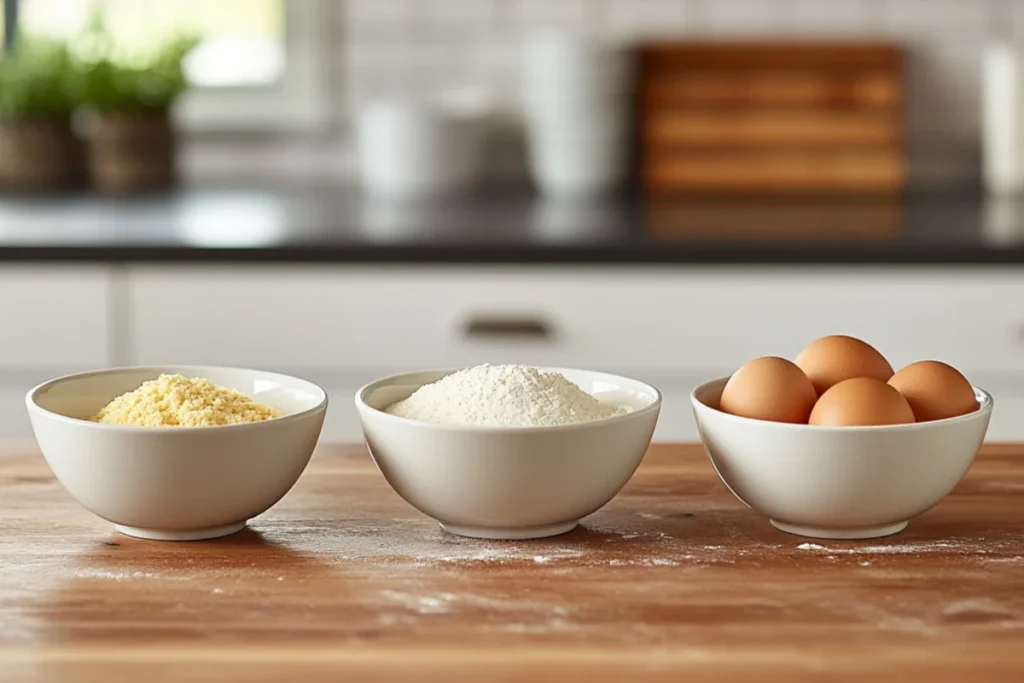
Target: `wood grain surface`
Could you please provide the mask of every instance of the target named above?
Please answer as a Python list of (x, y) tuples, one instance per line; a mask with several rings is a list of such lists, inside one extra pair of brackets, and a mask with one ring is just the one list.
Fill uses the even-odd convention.
[(650, 147), (664, 146), (678, 150), (693, 151), (722, 149), (729, 151), (739, 145), (747, 149), (799, 147), (807, 148), (822, 147), (832, 150), (842, 147), (879, 146), (899, 144), (899, 134), (885, 114), (873, 116), (860, 113), (836, 112), (789, 112), (739, 111), (733, 112), (680, 110), (652, 113), (648, 118), (644, 133), (647, 137), (646, 144)]
[(801, 42), (684, 42), (650, 44), (640, 48), (640, 73), (637, 102), (639, 176), (647, 193), (657, 197), (736, 195), (775, 196), (779, 193), (803, 196), (894, 196), (903, 188), (906, 176), (902, 50), (899, 45), (880, 43), (821, 44)]
[(0, 454), (0, 681), (354, 681), (760, 681), (1024, 681), (1024, 446), (988, 446), (955, 493), (896, 537), (865, 542), (812, 541), (779, 533), (727, 493), (696, 445), (656, 445), (624, 492), (577, 530), (562, 537), (532, 542), (484, 542), (449, 536), (394, 495), (360, 446), (322, 448), (292, 493), (248, 529), (228, 539), (180, 545), (123, 538), (84, 511), (55, 482), (40, 455), (28, 449)]
[(679, 105), (733, 107), (754, 105), (783, 108), (797, 106), (818, 106), (834, 108), (861, 107), (889, 107), (899, 105), (900, 86), (886, 73), (879, 74), (868, 72), (848, 74), (781, 71), (750, 72), (722, 70), (709, 73), (693, 70), (677, 75), (671, 75), (646, 84), (647, 88), (641, 94), (646, 106)]
[(653, 152), (648, 155), (647, 178), (657, 186), (668, 186), (687, 191), (677, 196), (712, 197), (725, 195), (742, 196), (764, 196), (768, 189), (776, 198), (806, 195), (812, 191), (820, 191), (823, 196), (884, 196), (900, 182), (906, 168), (904, 158), (886, 151), (855, 150), (839, 154), (814, 150), (783, 151), (767, 150), (758, 152), (700, 153)]

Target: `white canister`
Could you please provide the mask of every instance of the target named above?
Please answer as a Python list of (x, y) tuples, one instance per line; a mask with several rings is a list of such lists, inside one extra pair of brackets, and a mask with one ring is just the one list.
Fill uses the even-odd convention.
[(1020, 51), (1010, 44), (998, 43), (988, 47), (984, 53), (982, 80), (982, 147), (984, 183), (989, 193), (1003, 195), (1021, 193), (1024, 189), (1024, 98), (1024, 76)]
[(541, 105), (549, 100), (580, 99), (590, 101), (628, 96), (634, 80), (634, 62), (631, 52), (622, 45), (584, 34), (550, 28), (537, 30), (527, 37), (523, 57), (523, 83), (525, 100)]
[(528, 36), (524, 52), (523, 94), (531, 176), (543, 195), (565, 198), (592, 197), (619, 190), (628, 176), (631, 124), (633, 73), (632, 55), (619, 44), (591, 36), (557, 29), (543, 29)]
[(484, 151), (487, 134), (487, 111), (482, 102), (424, 101), (381, 101), (368, 105), (359, 113), (356, 129), (357, 165), (362, 186), (370, 195), (393, 200), (418, 200), (450, 196), (472, 191), (483, 175)]

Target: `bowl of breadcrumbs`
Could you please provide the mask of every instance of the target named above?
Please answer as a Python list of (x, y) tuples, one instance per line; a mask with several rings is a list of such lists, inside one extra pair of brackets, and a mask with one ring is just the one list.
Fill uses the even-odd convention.
[(145, 382), (136, 389), (118, 396), (89, 419), (95, 422), (113, 425), (150, 427), (205, 427), (252, 423), (281, 417), (281, 411), (258, 403), (238, 390), (222, 387), (203, 377), (190, 378), (179, 374), (162, 374), (155, 379)]
[(248, 520), (268, 510), (290, 490), (307, 465), (318, 440), (327, 408), (327, 393), (317, 385), (299, 378), (256, 370), (208, 366), (169, 366), (112, 369), (66, 376), (42, 384), (28, 392), (26, 403), (36, 440), (55, 475), (76, 500), (93, 513), (113, 523), (117, 531), (136, 537), (158, 540), (199, 540), (227, 535), (244, 528)]

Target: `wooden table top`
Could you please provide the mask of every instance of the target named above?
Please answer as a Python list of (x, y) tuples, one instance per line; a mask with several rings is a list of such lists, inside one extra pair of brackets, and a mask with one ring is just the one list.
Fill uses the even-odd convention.
[(987, 446), (964, 481), (949, 498), (895, 537), (865, 542), (811, 541), (781, 533), (735, 500), (719, 482), (698, 446), (656, 444), (623, 494), (569, 535), (537, 541), (503, 542), (469, 540), (447, 535), (391, 492), (361, 446), (322, 447), (291, 494), (233, 538), (195, 543), (162, 543), (125, 538), (80, 508), (55, 482), (41, 456), (28, 449), (0, 454), (0, 680), (6, 681), (224, 681), (348, 680), (461, 682), (482, 680), (701, 681), (903, 680), (1024, 680), (1024, 446)]

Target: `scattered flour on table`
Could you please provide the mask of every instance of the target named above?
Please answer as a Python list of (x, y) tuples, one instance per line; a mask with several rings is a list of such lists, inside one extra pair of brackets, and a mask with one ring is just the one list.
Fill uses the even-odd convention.
[(86, 568), (81, 568), (74, 572), (74, 578), (91, 579), (100, 579), (114, 581), (125, 581), (143, 579), (165, 579), (170, 577), (152, 572), (147, 571), (114, 569)]
[(615, 417), (634, 411), (633, 406), (605, 403), (590, 395), (558, 373), (523, 365), (495, 365), (485, 364), (461, 370), (430, 384), (422, 386), (407, 398), (389, 406), (385, 411), (393, 415), (438, 424), (504, 427), (537, 427), (576, 424)]
[[(416, 623), (417, 617), (456, 614), (468, 609), (478, 613), (482, 610), (501, 617), (495, 624), (486, 624), (482, 627), (517, 633), (543, 633), (576, 630), (580, 627), (574, 618), (575, 606), (558, 604), (554, 602), (525, 599), (518, 595), (501, 593), (481, 594), (471, 592), (401, 591), (391, 589), (380, 591), (374, 603), (380, 604), (378, 622), (385, 626)], [(394, 607), (398, 607), (406, 613), (395, 613)]]
[(878, 559), (885, 556), (896, 557), (919, 557), (931, 555), (941, 555), (960, 558), (972, 558), (988, 564), (1008, 564), (1024, 562), (1024, 557), (1013, 554), (1019, 549), (1024, 537), (1011, 537), (997, 539), (971, 538), (970, 539), (920, 540), (895, 541), (887, 544), (877, 543), (871, 545), (841, 544), (825, 546), (815, 543), (802, 543), (796, 546), (797, 550), (813, 552), (817, 556), (835, 557), (842, 556), (853, 558), (869, 556), (859, 563), (861, 567), (872, 566), (870, 559)]
[(803, 543), (799, 545), (798, 544), (797, 549), (802, 550), (824, 550), (824, 547), (820, 545), (812, 543)]
[(381, 596), (391, 601), (399, 603), (410, 609), (422, 614), (444, 614), (452, 611), (451, 604), (457, 596), (449, 593), (444, 593), (437, 595), (419, 595), (389, 590), (381, 591)]
[(1002, 617), (1012, 617), (1012, 611), (1007, 607), (991, 599), (985, 598), (977, 598), (958, 601), (947, 605), (942, 609), (943, 615), (952, 617), (961, 616), (972, 616), (976, 617), (982, 615)]

